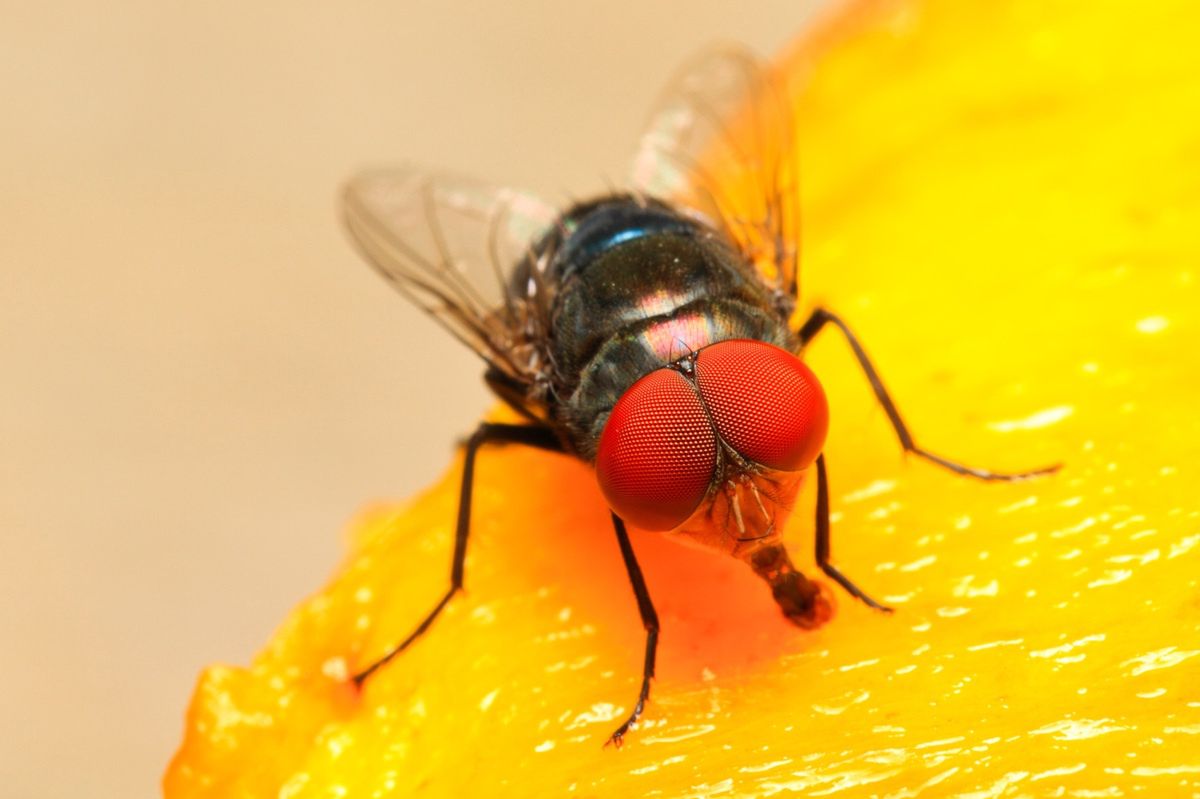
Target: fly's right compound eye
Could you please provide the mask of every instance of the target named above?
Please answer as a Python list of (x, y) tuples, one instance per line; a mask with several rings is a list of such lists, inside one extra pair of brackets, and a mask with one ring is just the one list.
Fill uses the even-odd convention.
[(775, 470), (798, 471), (808, 468), (822, 451), (828, 429), (829, 413), (826, 397), (816, 376), (798, 357), (784, 349), (759, 340), (733, 339), (712, 344), (699, 352), (695, 368), (699, 390), (723, 440), (745, 458)]
[(624, 393), (614, 407), (600, 438), (596, 466), (600, 487), (613, 511), (628, 523), (646, 530), (665, 531), (682, 524), (704, 500), (716, 468), (717, 444), (716, 436), (694, 387), (678, 372), (664, 368), (645, 375)]

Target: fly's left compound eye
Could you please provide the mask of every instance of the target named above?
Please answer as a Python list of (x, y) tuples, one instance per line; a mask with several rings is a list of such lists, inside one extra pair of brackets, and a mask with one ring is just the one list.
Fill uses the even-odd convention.
[(619, 517), (640, 528), (657, 531), (669, 530), (683, 523), (704, 499), (715, 470), (717, 447), (716, 436), (694, 387), (679, 372), (664, 368), (649, 373), (632, 385), (615, 404), (600, 438), (596, 466), (599, 484), (610, 506)]
[(822, 451), (828, 428), (828, 404), (822, 388), (813, 372), (793, 354), (770, 344), (755, 340), (728, 340), (705, 347), (697, 354), (695, 370), (700, 393), (715, 422), (720, 436), (744, 457), (772, 469), (796, 472), (808, 467)]

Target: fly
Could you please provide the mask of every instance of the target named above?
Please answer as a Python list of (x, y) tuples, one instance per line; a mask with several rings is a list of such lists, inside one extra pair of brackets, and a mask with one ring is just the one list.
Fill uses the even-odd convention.
[(829, 486), (824, 448), (829, 410), (820, 382), (799, 356), (818, 333), (832, 326), (844, 337), (905, 451), (962, 475), (988, 480), (1018, 480), (1052, 472), (1057, 466), (1007, 475), (963, 465), (918, 447), (870, 359), (845, 320), (821, 307), (799, 324), (791, 324), (799, 293), (797, 164), (788, 98), (780, 79), (742, 49), (708, 51), (687, 65), (669, 86), (638, 147), (629, 190), (575, 205), (562, 212), (530, 195), (460, 178), (399, 169), (366, 172), (350, 180), (344, 195), (345, 223), (362, 254), (394, 286), (484, 360), (488, 386), (526, 421), (521, 424), (481, 423), (466, 444), (449, 588), (413, 632), (352, 678), (358, 686), (422, 635), (463, 585), (476, 457), (486, 444), (518, 444), (572, 455), (594, 465), (647, 636), (641, 686), (633, 709), (608, 740), (618, 746), (644, 710), (654, 673), (659, 621), (625, 526), (668, 534), (737, 557), (765, 580), (785, 616), (802, 629), (820, 626), (833, 612), (820, 586), (794, 567), (780, 536), (804, 475), (816, 471), (815, 555), (821, 571), (862, 603), (890, 613), (831, 563)]

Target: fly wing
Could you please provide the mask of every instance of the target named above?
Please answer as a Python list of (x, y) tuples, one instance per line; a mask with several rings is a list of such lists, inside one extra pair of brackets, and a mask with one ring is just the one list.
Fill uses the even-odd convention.
[(799, 203), (795, 141), (788, 96), (783, 79), (747, 50), (734, 46), (722, 46), (704, 51), (685, 65), (666, 89), (641, 140), (633, 168), (633, 183), (638, 190), (689, 208), (728, 234), (755, 266), (760, 276), (780, 293), (781, 305), (790, 312), (798, 292)]
[[(556, 222), (556, 210), (530, 195), (455, 176), (428, 174), (408, 168), (365, 171), (350, 180), (343, 191), (344, 224), (363, 255), (391, 284), (495, 368), (527, 387), (533, 383), (542, 367), (540, 343), (548, 323), (549, 293), (530, 247)], [(534, 260), (529, 278), (518, 287), (510, 281), (509, 272), (526, 257)]]

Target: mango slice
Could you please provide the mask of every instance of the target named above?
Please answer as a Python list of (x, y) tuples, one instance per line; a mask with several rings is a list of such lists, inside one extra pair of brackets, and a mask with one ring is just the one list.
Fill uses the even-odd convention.
[[(861, 336), (921, 444), (975, 465), (1013, 471), (1063, 461), (1057, 476), (1015, 484), (981, 484), (904, 456), (842, 339), (827, 330), (807, 357), (827, 389), (833, 414), (827, 449), (833, 495), (835, 562), (864, 588), (898, 608), (892, 617), (873, 612), (838, 591), (836, 617), (816, 632), (787, 625), (761, 582), (740, 563), (632, 532), (663, 627), (658, 676), (644, 720), (620, 751), (601, 746), (637, 696), (644, 635), (606, 511), (589, 468), (565, 457), (508, 446), (481, 454), (466, 588), (423, 639), (356, 691), (345, 678), (407, 634), (446, 588), (461, 460), (431, 490), (409, 502), (365, 510), (354, 522), (349, 554), (326, 586), (295, 610), (249, 667), (211, 666), (201, 677), (187, 716), (185, 737), (163, 780), (167, 797), (634, 796), (1188, 796), (1200, 791), (1200, 62), (1194, 7), (1176, 0), (1144, 4), (927, 1), (855, 8), (802, 42), (782, 60), (795, 88), (803, 173), (803, 303), (836, 309)], [(806, 485), (786, 536), (799, 565), (811, 570), (813, 485)]]

